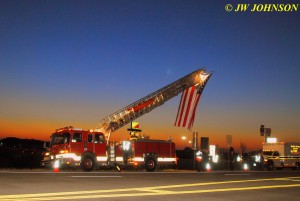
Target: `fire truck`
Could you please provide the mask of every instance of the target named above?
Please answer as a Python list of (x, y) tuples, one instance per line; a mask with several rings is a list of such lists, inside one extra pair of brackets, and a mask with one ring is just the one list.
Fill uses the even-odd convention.
[(51, 135), (49, 147), (49, 151), (45, 153), (42, 165), (47, 167), (60, 166), (58, 167), (66, 166), (75, 167), (79, 166), (85, 171), (90, 171), (96, 168), (103, 167), (126, 167), (130, 166), (139, 167), (143, 167), (148, 171), (153, 171), (159, 166), (165, 166), (176, 165), (175, 143), (171, 140), (160, 140), (140, 139), (134, 138), (118, 143), (110, 141), (110, 137), (113, 132), (156, 108), (185, 90), (193, 86), (202, 92), (208, 80), (212, 74), (203, 69), (199, 69), (191, 73), (164, 87), (129, 105), (102, 119), (95, 129), (91, 130), (85, 130), (69, 126), (58, 129)]
[(175, 144), (172, 140), (161, 140), (139, 139), (135, 139), (130, 141), (123, 141), (121, 149), (123, 153), (123, 158), (120, 158), (118, 161), (124, 162), (124, 166), (136, 167), (136, 168), (140, 167), (144, 167), (148, 171), (153, 171), (158, 167), (156, 166), (163, 167), (175, 167), (177, 163)]
[(284, 142), (279, 142), (275, 143), (264, 143), (263, 146), (263, 150), (262, 155), (264, 160), (264, 164), (269, 170), (273, 170), (274, 168), (278, 169), (289, 168), (299, 168), (300, 162), (300, 143)]

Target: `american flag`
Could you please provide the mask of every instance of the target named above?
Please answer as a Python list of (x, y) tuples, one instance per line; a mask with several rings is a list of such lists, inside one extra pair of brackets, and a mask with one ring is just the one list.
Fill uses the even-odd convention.
[(197, 89), (196, 90), (195, 86), (193, 86), (183, 91), (180, 102), (179, 106), (175, 123), (175, 126), (180, 127), (186, 127), (189, 129), (191, 129), (193, 125), (196, 111), (197, 107), (201, 94), (201, 88)]

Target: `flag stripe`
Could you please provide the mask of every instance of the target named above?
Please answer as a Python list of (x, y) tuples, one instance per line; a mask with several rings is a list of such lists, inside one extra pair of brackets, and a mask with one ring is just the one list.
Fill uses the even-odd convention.
[(199, 89), (197, 93), (196, 99), (194, 104), (191, 118), (189, 122), (188, 129), (191, 129), (193, 125), (195, 117), (196, 110), (201, 96), (200, 89)]
[(192, 104), (193, 99), (194, 100), (193, 96), (194, 98), (194, 93), (195, 89), (194, 91), (195, 87), (193, 86), (189, 89), (191, 89), (189, 93), (189, 97), (185, 112), (185, 114), (183, 124), (183, 125), (181, 126), (186, 127), (186, 123), (189, 115), (190, 113), (190, 108)]
[(181, 109), (180, 114), (178, 125), (180, 126), (182, 121), (182, 117), (184, 113), (186, 103), (189, 92), (189, 90), (185, 90), (187, 91), (185, 92), (183, 101)]
[(202, 92), (205, 86), (208, 79), (210, 78), (211, 74), (203, 74), (201, 78), (201, 85), (197, 87), (193, 86), (183, 91), (182, 94), (177, 114), (176, 118), (175, 123), (174, 125), (180, 127), (186, 127), (190, 130), (193, 126), (193, 125), (195, 118), (197, 108)]
[(192, 89), (192, 87), (187, 90), (186, 91), (186, 98), (182, 108), (181, 109), (181, 113), (179, 121), (179, 125), (177, 126), (183, 126), (184, 120), (185, 114), (186, 116), (187, 106), (189, 102)]
[(197, 93), (193, 107), (191, 118), (189, 122), (188, 129), (190, 129), (192, 127), (194, 120), (197, 107), (200, 97), (200, 95), (199, 90)]
[(181, 122), (182, 114), (184, 109), (185, 101), (186, 103), (186, 98), (188, 94), (188, 90), (185, 90), (182, 94), (182, 95), (179, 108), (178, 110), (176, 122), (176, 126), (180, 126)]
[(193, 86), (183, 91), (180, 102), (177, 114), (175, 124), (173, 125), (180, 127), (187, 127), (191, 118), (192, 113), (195, 102), (197, 95), (197, 91), (199, 90), (196, 90), (195, 86)]

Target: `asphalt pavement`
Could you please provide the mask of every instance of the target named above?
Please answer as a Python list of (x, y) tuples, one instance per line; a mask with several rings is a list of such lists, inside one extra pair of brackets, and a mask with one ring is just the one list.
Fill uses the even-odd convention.
[(299, 200), (300, 194), (300, 172), (296, 170), (266, 171), (251, 171), (247, 172), (239, 171), (219, 171), (205, 172), (169, 170), (154, 172), (150, 172), (127, 171), (123, 172), (111, 171), (94, 171), (90, 172), (72, 171), (62, 171), (56, 172), (44, 170), (0, 170), (0, 201), (15, 200), (25, 200), (29, 201), (36, 200), (116, 200), (124, 201), (127, 200), (172, 200), (176, 201), (189, 200), (250, 200), (248, 201), (269, 200)]

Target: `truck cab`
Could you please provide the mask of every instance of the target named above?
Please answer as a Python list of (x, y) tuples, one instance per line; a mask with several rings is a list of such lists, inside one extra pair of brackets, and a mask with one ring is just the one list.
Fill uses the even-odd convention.
[(83, 170), (87, 171), (91, 170), (98, 165), (106, 164), (107, 160), (106, 153), (106, 142), (103, 133), (99, 132), (87, 131), (69, 126), (64, 128), (58, 129), (52, 134), (50, 138), (50, 142), (48, 151), (44, 155), (44, 159), (42, 162), (42, 166), (53, 167), (55, 161), (58, 161), (60, 167), (71, 166), (71, 167), (80, 166)]
[[(264, 162), (263, 160), (265, 167), (269, 170), (273, 170), (276, 164), (276, 168), (281, 168), (277, 165), (279, 165), (277, 160), (279, 159), (280, 153), (277, 151), (264, 150), (263, 152)], [(275, 161), (277, 163), (274, 163), (274, 159)]]

